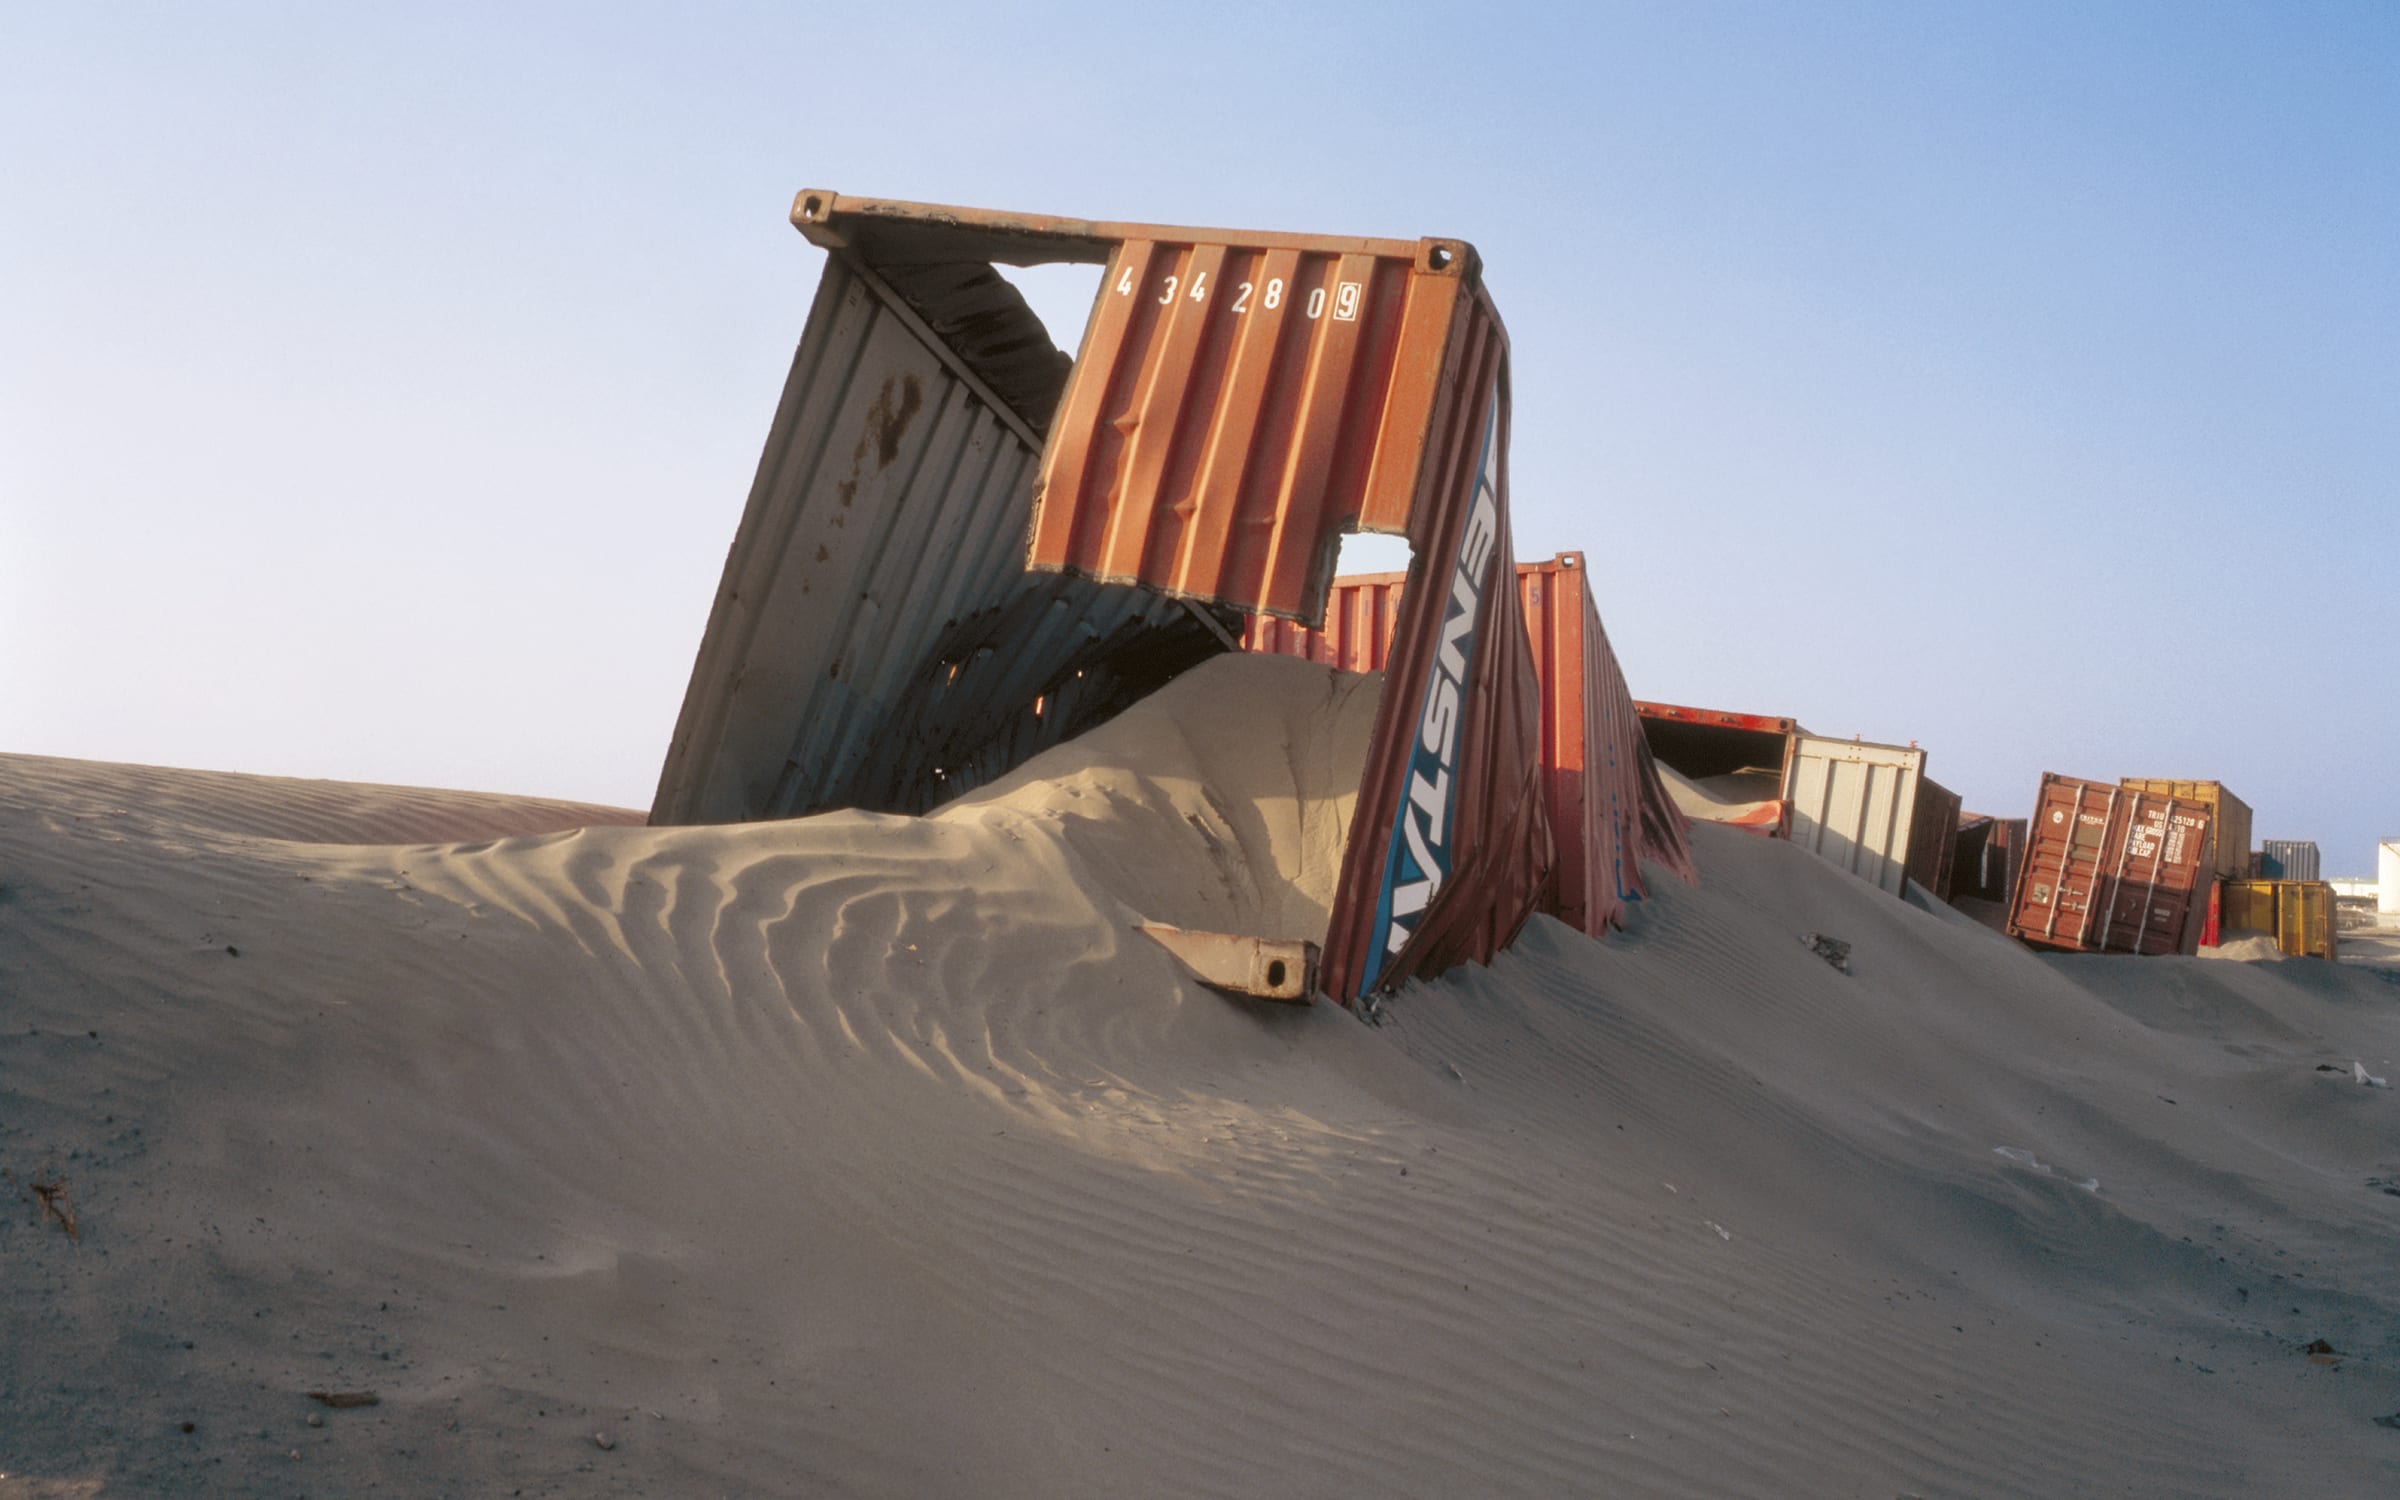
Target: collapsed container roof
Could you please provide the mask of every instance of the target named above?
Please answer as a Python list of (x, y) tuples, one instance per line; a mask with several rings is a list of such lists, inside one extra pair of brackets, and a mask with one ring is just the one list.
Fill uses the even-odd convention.
[[(1321, 623), (1340, 535), (1358, 529), (1406, 536), (1417, 580), (1401, 609), (1325, 947), (1325, 988), (1343, 1000), (1497, 950), (1554, 885), (1557, 852), (1541, 790), (1539, 689), (1517, 590), (1487, 586), (1512, 552), (1507, 514), (1507, 340), (1471, 246), (1454, 239), (1381, 240), (1085, 221), (809, 192), (798, 195), (792, 220), (828, 259), (721, 583), (651, 813), (655, 824), (785, 817), (845, 806), (914, 813), (941, 803), (1118, 711), (1193, 663), (1237, 645), (1245, 615)], [(997, 266), (1063, 262), (1104, 266), (1078, 359), (1069, 361)]]

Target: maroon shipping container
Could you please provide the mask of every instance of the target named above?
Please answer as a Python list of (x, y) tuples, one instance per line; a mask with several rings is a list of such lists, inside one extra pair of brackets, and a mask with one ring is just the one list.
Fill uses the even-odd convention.
[(2032, 945), (2059, 950), (2153, 955), (2196, 952), (2205, 915), (2214, 856), (2209, 809), (2204, 802), (2045, 772), (2028, 832), (2026, 853), (2011, 898), (2007, 932)]
[(1962, 813), (1954, 840), (1951, 899), (1974, 898), (2005, 904), (2012, 890), (2027, 826), (2026, 819), (2002, 819), (1986, 814)]

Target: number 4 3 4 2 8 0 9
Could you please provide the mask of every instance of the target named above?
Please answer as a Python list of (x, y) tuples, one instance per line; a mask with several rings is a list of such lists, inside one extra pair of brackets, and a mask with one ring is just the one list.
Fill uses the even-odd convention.
[[(1247, 314), (1254, 300), (1267, 311), (1282, 307), (1287, 289), (1283, 278), (1270, 278), (1263, 285), (1247, 281), (1236, 283), (1230, 310), (1237, 314)], [(1207, 271), (1195, 272), (1188, 287), (1182, 286), (1178, 275), (1164, 275), (1157, 300), (1159, 306), (1172, 305), (1179, 294), (1195, 303), (1205, 303), (1212, 294)], [(1338, 321), (1354, 321), (1358, 317), (1363, 295), (1363, 283), (1344, 280), (1335, 285), (1331, 299), (1332, 316)], [(1304, 302), (1304, 315), (1312, 320), (1322, 317), (1328, 308), (1328, 293), (1326, 287), (1311, 288)], [(1123, 272), (1115, 288), (1117, 295), (1131, 297), (1137, 292), (1135, 270), (1129, 265)]]

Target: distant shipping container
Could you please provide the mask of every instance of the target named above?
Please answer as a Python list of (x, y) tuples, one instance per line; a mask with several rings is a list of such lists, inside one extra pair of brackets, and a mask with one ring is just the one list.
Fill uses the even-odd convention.
[(2255, 873), (2262, 879), (2288, 881), (2318, 881), (2321, 877), (2319, 846), (2312, 841), (2290, 840), (2263, 840), (2260, 845), (2260, 859)]
[(2061, 950), (2155, 955), (2196, 952), (2214, 863), (2209, 813), (2202, 802), (2045, 772), (2040, 785), (2022, 867), (2012, 893), (2007, 932), (2032, 945)]
[(2245, 936), (2272, 935), (2285, 955), (2338, 959), (2337, 902), (2331, 885), (2322, 881), (2246, 880), (2222, 881), (2220, 900), (2220, 942), (2230, 942)]
[(1961, 798), (1928, 777), (1920, 776), (1907, 858), (1908, 877), (1937, 899), (1949, 901), (1954, 891), (1955, 846), (1961, 813)]
[(2026, 824), (2025, 819), (2002, 819), (1986, 814), (1962, 813), (1953, 841), (1954, 849), (1951, 899), (1971, 898), (2004, 903), (2009, 897), (2018, 855), (2023, 847)]
[(2176, 780), (2152, 778), (2125, 778), (2122, 784), (2146, 791), (2200, 801), (2210, 807), (2216, 856), (2214, 868), (2217, 875), (2240, 880), (2250, 874), (2250, 852), (2253, 835), (2253, 809), (2219, 782), (2202, 780)]

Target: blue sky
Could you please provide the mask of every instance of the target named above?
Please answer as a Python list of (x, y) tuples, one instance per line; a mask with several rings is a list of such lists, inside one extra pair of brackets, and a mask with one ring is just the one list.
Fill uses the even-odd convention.
[[(819, 262), (784, 217), (801, 186), (1068, 214), (1476, 241), (1513, 338), (1515, 534), (1523, 556), (1582, 549), (1639, 695), (1797, 716), (1818, 731), (1926, 744), (1933, 773), (1981, 809), (2022, 814), (2039, 773), (2219, 777), (2257, 807), (2259, 836), (2318, 838), (2331, 873), (2372, 870), (2373, 841), (2400, 827), (2400, 6), (2360, 5), (1207, 6), (719, 7), (9, 7), (0, 32), (0, 749), (646, 803)], [(1072, 317), (1071, 285), (1036, 292)]]

